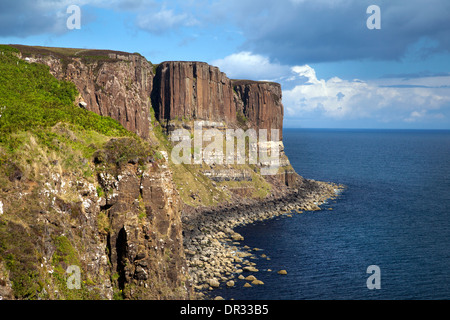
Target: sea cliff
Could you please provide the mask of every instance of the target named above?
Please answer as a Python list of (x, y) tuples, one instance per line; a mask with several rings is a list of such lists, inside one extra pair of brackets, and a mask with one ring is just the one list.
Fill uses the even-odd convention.
[[(168, 61), (155, 65), (139, 54), (114, 51), (37, 47), (16, 45), (2, 47), (1, 66), (6, 70), (2, 85), (7, 88), (0, 97), (5, 109), (0, 120), (2, 132), (0, 148), (1, 177), (0, 182), (0, 295), (5, 299), (73, 299), (192, 299), (203, 296), (199, 292), (231, 279), (239, 273), (235, 264), (244, 262), (238, 248), (227, 245), (226, 239), (239, 239), (232, 227), (296, 210), (319, 210), (322, 202), (334, 196), (340, 187), (333, 184), (303, 179), (290, 165), (282, 143), (283, 108), (281, 86), (277, 83), (230, 79), (216, 67), (203, 62), (185, 61)], [(277, 172), (270, 175), (261, 174), (264, 163), (224, 163), (176, 164), (171, 159), (174, 143), (170, 135), (178, 129), (186, 129), (192, 136), (198, 122), (223, 134), (229, 129), (258, 130), (278, 130), (279, 159)], [(77, 290), (67, 289), (68, 269), (72, 265), (81, 269), (81, 285)], [(44, 114), (38, 126), (35, 119), (22, 120), (30, 115), (26, 106)], [(55, 113), (46, 113), (56, 99), (61, 107), (55, 107)], [(45, 100), (27, 99), (28, 95), (37, 94)], [(69, 91), (70, 99), (59, 99)], [(27, 126), (10, 125), (18, 123), (31, 123)], [(21, 88), (34, 88), (32, 94)], [(22, 95), (13, 95), (14, 90), (22, 91)], [(20, 119), (14, 117), (18, 112), (24, 116)]]

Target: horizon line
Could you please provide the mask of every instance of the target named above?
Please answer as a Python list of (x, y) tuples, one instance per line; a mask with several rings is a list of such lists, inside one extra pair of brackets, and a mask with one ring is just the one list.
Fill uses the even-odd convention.
[(283, 130), (286, 129), (301, 129), (322, 130), (395, 130), (402, 131), (400, 130), (407, 131), (450, 131), (450, 128), (361, 128), (354, 128), (348, 127), (350, 128), (332, 127), (297, 127), (283, 126)]

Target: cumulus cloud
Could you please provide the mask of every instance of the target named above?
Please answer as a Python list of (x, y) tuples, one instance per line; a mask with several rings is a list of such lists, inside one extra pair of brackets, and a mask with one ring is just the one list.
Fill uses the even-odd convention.
[(323, 79), (318, 79), (314, 69), (307, 65), (293, 67), (292, 71), (301, 83), (288, 90), (283, 90), (283, 102), (289, 116), (294, 117), (302, 117), (312, 113), (338, 120), (361, 119), (370, 118), (385, 122), (394, 121), (414, 122), (429, 119), (445, 119), (445, 113), (450, 113), (450, 77), (432, 77), (408, 79), (394, 78), (371, 80), (364, 81), (356, 79), (350, 81), (334, 77), (327, 80)]
[(292, 72), (305, 82), (296, 86), (292, 89), (283, 91), (283, 100), (289, 115), (300, 115), (317, 110), (326, 116), (336, 118), (341, 118), (355, 115), (355, 108), (359, 106), (367, 96), (368, 91), (372, 95), (375, 93), (373, 88), (369, 88), (368, 84), (360, 80), (349, 81), (343, 80), (337, 77), (334, 77), (328, 80), (321, 79), (317, 79), (314, 69), (307, 65), (302, 66), (297, 66), (292, 68)]

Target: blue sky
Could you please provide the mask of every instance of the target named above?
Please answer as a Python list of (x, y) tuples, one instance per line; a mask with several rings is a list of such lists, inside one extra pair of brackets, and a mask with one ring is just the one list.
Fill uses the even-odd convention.
[[(0, 2), (0, 43), (120, 50), (130, 52), (138, 52), (154, 63), (170, 60), (187, 60), (204, 61), (217, 66), (231, 78), (278, 81), (282, 85), (286, 127), (450, 129), (450, 1), (446, 0), (269, 0), (186, 0), (182, 1), (132, 0), (8, 0)], [(72, 4), (81, 8), (81, 29), (69, 30), (66, 21), (72, 14), (66, 10)], [(381, 29), (368, 29), (366, 23), (372, 14), (366, 12), (370, 5), (377, 5), (380, 9)]]

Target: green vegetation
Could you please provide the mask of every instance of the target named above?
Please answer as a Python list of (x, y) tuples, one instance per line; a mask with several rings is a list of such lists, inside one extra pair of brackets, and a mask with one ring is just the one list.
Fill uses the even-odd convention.
[(52, 259), (52, 263), (55, 267), (61, 263), (68, 265), (80, 265), (76, 252), (72, 245), (66, 236), (58, 236), (54, 238), (54, 242), (56, 246), (56, 249), (53, 255)]
[(156, 75), (157, 69), (159, 65), (160, 64), (153, 64), (153, 74)]
[(237, 111), (236, 114), (236, 118), (239, 126), (246, 129), (247, 128), (247, 124), (248, 120), (245, 116), (241, 111)]
[(100, 232), (106, 235), (110, 232), (110, 227), (111, 229), (109, 217), (106, 212), (103, 211), (99, 213), (97, 217), (97, 225)]
[(67, 284), (68, 276), (67, 270), (68, 266), (80, 266), (81, 264), (79, 260), (77, 251), (66, 236), (57, 236), (53, 239), (56, 249), (52, 257), (52, 268), (53, 266), (52, 278), (53, 282), (56, 287), (61, 299), (73, 300), (94, 299), (100, 298), (96, 294), (95, 290), (88, 290), (85, 284), (91, 285), (95, 284), (92, 280), (86, 277), (86, 275), (80, 274), (80, 289), (70, 289)]
[[(37, 263), (37, 259), (33, 252), (33, 243), (26, 239), (30, 234), (21, 224), (12, 222), (0, 221), (0, 263), (2, 259), (10, 273), (10, 278), (12, 281), (12, 287), (16, 295), (25, 299), (34, 299), (38, 296), (36, 294), (43, 288), (39, 282), (39, 274), (36, 267)], [(17, 234), (21, 234), (23, 237), (17, 237)]]
[(153, 158), (156, 152), (151, 150), (149, 145), (142, 140), (129, 137), (123, 137), (121, 138), (114, 138), (105, 143), (102, 149), (98, 150), (94, 153), (94, 159), (95, 163), (108, 165), (109, 169), (116, 167), (119, 168), (128, 162), (137, 163), (142, 166), (147, 162), (149, 158)]
[[(95, 279), (90, 279), (82, 273), (81, 290), (71, 290), (67, 288), (67, 266), (72, 265), (84, 265), (78, 256), (84, 249), (76, 243), (77, 236), (63, 235), (67, 224), (76, 225), (82, 213), (79, 200), (80, 190), (76, 185), (57, 186), (49, 177), (67, 175), (71, 181), (83, 181), (93, 183), (99, 197), (105, 194), (94, 178), (98, 170), (106, 170), (119, 167), (130, 161), (140, 163), (155, 155), (148, 144), (109, 117), (103, 117), (79, 107), (74, 102), (79, 93), (72, 83), (58, 80), (51, 75), (47, 66), (27, 62), (18, 58), (18, 49), (0, 44), (0, 191), (3, 204), (8, 203), (8, 211), (0, 216), (0, 266), (8, 271), (15, 297), (19, 299), (92, 299), (97, 297)], [(97, 218), (99, 231), (104, 234), (109, 232), (109, 218), (103, 211)], [(49, 230), (41, 219), (43, 212), (52, 219), (52, 226)], [(11, 189), (15, 187), (20, 181), (20, 193), (23, 197), (12, 197)], [(75, 54), (75, 49), (62, 49), (55, 54)], [(52, 192), (56, 187), (64, 190), (53, 197), (43, 196)], [(50, 261), (45, 261), (43, 252), (49, 250), (53, 253)], [(96, 60), (107, 59), (104, 55), (94, 55)], [(63, 208), (69, 215), (62, 215), (58, 208)]]
[(28, 63), (16, 57), (17, 49), (5, 46), (0, 46), (0, 144), (6, 144), (10, 150), (14, 150), (21, 142), (11, 138), (12, 134), (21, 131), (32, 131), (46, 143), (54, 137), (44, 129), (53, 126), (60, 122), (73, 124), (84, 130), (92, 130), (107, 136), (130, 136), (128, 132), (114, 120), (108, 117), (103, 117), (78, 107), (73, 103), (78, 94), (75, 85), (66, 81), (59, 81), (50, 74), (48, 66), (32, 63)]

